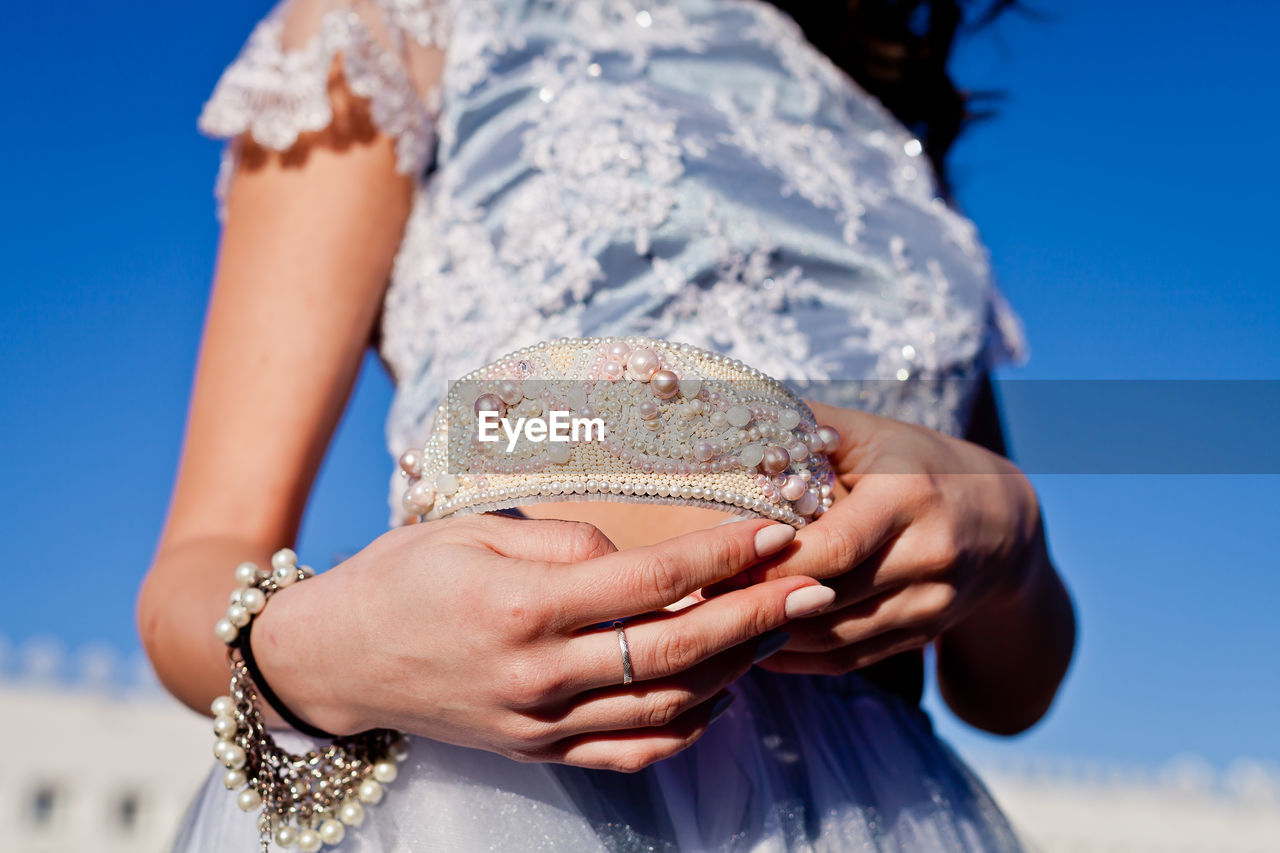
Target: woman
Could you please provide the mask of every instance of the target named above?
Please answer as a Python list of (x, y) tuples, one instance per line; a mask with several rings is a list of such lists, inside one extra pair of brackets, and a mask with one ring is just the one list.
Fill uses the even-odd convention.
[[(181, 464), (166, 528), (139, 601), (140, 630), (161, 679), (177, 697), (201, 711), (226, 685), (225, 647), (207, 629), (225, 607), (229, 568), (292, 541), (319, 463), (371, 338), (397, 382), (387, 433), (393, 453), (421, 445), (447, 382), (515, 347), (560, 336), (644, 334), (721, 350), (775, 376), (806, 382), (815, 410), (845, 436), (832, 461), (849, 493), (797, 536), (763, 520), (715, 527), (725, 516), (710, 509), (574, 503), (526, 506), (524, 520), (490, 514), (411, 526), (393, 488), (393, 529), (338, 567), (276, 596), (255, 623), (254, 647), (263, 676), (294, 715), (334, 734), (389, 726), (420, 735), (393, 791), (342, 844), (354, 851), (676, 849), (1017, 849), (1018, 840), (980, 785), (935, 736), (919, 705), (924, 645), (934, 644), (941, 693), (960, 718), (992, 732), (1020, 732), (1045, 713), (1069, 663), (1074, 635), (1073, 609), (1048, 557), (1034, 492), (1011, 464), (960, 435), (1000, 447), (986, 373), (1018, 344), (969, 223), (947, 207), (934, 171), (959, 126), (963, 103), (945, 76), (945, 55), (960, 12), (954, 3), (793, 4), (815, 41), (775, 5), (756, 0), (467, 0), (288, 0), (262, 23), (205, 108), (203, 129), (231, 139), (221, 187), (226, 220)], [(178, 850), (250, 849), (257, 832), (214, 775), (187, 819)], [(636, 684), (616, 684), (617, 652), (581, 625), (657, 609), (701, 590), (706, 600), (631, 636)], [(819, 42), (885, 99), (879, 103), (814, 46)], [(918, 141), (884, 105), (922, 131)]]

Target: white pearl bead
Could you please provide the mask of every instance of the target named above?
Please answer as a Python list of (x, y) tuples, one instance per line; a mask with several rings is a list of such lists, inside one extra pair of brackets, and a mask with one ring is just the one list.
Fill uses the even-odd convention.
[(276, 828), (274, 836), (277, 845), (284, 848), (292, 847), (298, 841), (298, 833), (295, 828), (287, 824), (283, 824)]
[(297, 845), (300, 851), (304, 853), (317, 853), (321, 848), (323, 844), (323, 840), (317, 831), (310, 829), (304, 829), (298, 834), (297, 841)]
[(744, 468), (751, 469), (756, 469), (762, 463), (764, 456), (764, 449), (758, 445), (748, 445), (739, 452), (739, 461)]
[(331, 818), (325, 820), (320, 824), (319, 831), (323, 843), (330, 845), (337, 845), (344, 839), (346, 829), (343, 824), (337, 820)]
[(380, 802), (383, 796), (383, 789), (381, 784), (373, 779), (367, 778), (359, 784), (357, 791), (357, 795), (360, 801), (371, 805)]
[(692, 399), (697, 396), (702, 387), (702, 380), (695, 378), (685, 378), (680, 380), (679, 385), (680, 392), (684, 397)]
[(247, 589), (244, 587), (237, 587), (229, 596), (228, 605), (241, 604), (243, 600), (243, 594)]
[(229, 743), (227, 747), (223, 750), (222, 761), (223, 765), (229, 769), (241, 769), (245, 766), (247, 758), (244, 749), (237, 744)]
[(413, 514), (422, 515), (429, 511), (435, 502), (436, 493), (431, 483), (421, 480), (412, 485), (405, 494), (404, 505)]
[(296, 567), (297, 561), (297, 554), (291, 549), (285, 548), (279, 550), (273, 554), (271, 561), (274, 569), (279, 569), (283, 567), (287, 567), (291, 568)]
[(255, 563), (249, 562), (243, 562), (236, 567), (235, 574), (235, 578), (238, 584), (246, 587), (254, 583), (258, 576), (258, 567)]
[(234, 790), (243, 787), (247, 782), (247, 777), (243, 770), (237, 769), (228, 769), (224, 774), (223, 781), (224, 786), (229, 790)]
[(347, 800), (340, 807), (338, 813), (339, 819), (344, 823), (350, 826), (359, 826), (363, 823), (365, 816), (365, 811), (362, 805), (356, 800)]
[(781, 409), (778, 414), (778, 426), (787, 431), (794, 429), (799, 425), (801, 418), (799, 413), (792, 409)]
[(439, 495), (446, 497), (450, 497), (456, 493), (459, 485), (456, 476), (450, 473), (441, 473), (436, 480), (436, 489)]
[(246, 812), (250, 812), (256, 810), (261, 805), (262, 801), (261, 795), (254, 788), (247, 788), (238, 794), (237, 799), (237, 804), (240, 809)]
[(242, 628), (250, 622), (250, 615), (247, 609), (243, 605), (237, 604), (229, 605), (226, 615), (227, 620), (238, 628)]
[(733, 406), (726, 412), (726, 416), (728, 423), (737, 428), (745, 428), (750, 422), (751, 418), (751, 414), (750, 410), (742, 406)]
[(244, 590), (239, 603), (243, 606), (246, 611), (251, 614), (256, 614), (261, 612), (266, 602), (265, 594), (260, 590), (256, 588), (250, 588)]
[(213, 729), (216, 736), (222, 740), (230, 740), (235, 734), (238, 728), (238, 724), (232, 717), (220, 715), (214, 718)]
[(228, 716), (234, 713), (235, 705), (231, 697), (223, 695), (215, 698), (211, 704), (210, 709), (212, 714), (216, 716)]
[(223, 763), (227, 751), (233, 744), (227, 741), (219, 739), (215, 741), (213, 752), (216, 759), (221, 763)]
[(297, 579), (297, 571), (295, 567), (291, 566), (280, 566), (275, 569), (272, 576), (275, 583), (281, 587), (287, 587), (294, 583)]
[(215, 625), (214, 631), (216, 636), (225, 643), (229, 644), (235, 641), (238, 636), (238, 628), (226, 618), (221, 618)]
[(389, 783), (394, 782), (398, 775), (398, 769), (395, 761), (382, 761), (375, 763), (372, 772), (373, 778), (382, 783)]

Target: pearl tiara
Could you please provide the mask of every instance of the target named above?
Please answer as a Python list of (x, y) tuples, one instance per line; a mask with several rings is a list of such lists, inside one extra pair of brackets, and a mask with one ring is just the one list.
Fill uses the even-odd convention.
[(782, 383), (737, 360), (689, 345), (638, 337), (598, 338), (555, 340), (518, 350), (452, 383), (424, 447), (404, 452), (399, 463), (408, 483), (402, 502), (405, 512), (430, 521), (455, 514), (491, 511), (537, 502), (596, 500), (707, 506), (745, 516), (759, 515), (800, 527), (821, 515), (832, 502), (833, 473), (827, 458), (840, 443), (835, 429), (818, 424), (811, 409)]

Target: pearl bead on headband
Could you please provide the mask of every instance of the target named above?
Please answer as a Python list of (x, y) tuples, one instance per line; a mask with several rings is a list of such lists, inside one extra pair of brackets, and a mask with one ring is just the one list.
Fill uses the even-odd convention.
[(557, 340), (518, 350), (452, 384), (438, 410), (425, 448), (404, 452), (399, 463), (409, 482), (402, 504), (408, 514), (432, 520), (455, 514), (490, 511), (539, 502), (598, 500), (707, 506), (746, 516), (759, 515), (799, 527), (821, 515), (832, 502), (833, 473), (826, 456), (837, 448), (840, 435), (831, 427), (818, 425), (810, 408), (784, 385), (737, 360), (689, 345), (636, 337)]

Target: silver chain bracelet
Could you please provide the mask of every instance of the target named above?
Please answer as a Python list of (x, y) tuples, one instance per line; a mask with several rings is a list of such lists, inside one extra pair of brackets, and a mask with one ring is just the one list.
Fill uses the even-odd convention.
[(264, 725), (259, 701), (282, 708), (259, 675), (255, 682), (247, 640), (251, 621), (264, 609), (269, 598), (281, 589), (315, 575), (309, 567), (298, 567), (296, 554), (288, 548), (273, 554), (271, 572), (247, 561), (234, 570), (237, 583), (225, 616), (216, 623), (215, 633), (227, 645), (231, 674), (229, 695), (217, 697), (211, 707), (215, 737), (214, 754), (226, 769), (223, 779), (224, 787), (237, 792), (237, 805), (246, 812), (258, 811), (257, 823), (262, 853), (269, 853), (271, 841), (283, 848), (296, 847), (304, 853), (313, 853), (326, 845), (337, 845), (343, 840), (347, 827), (358, 827), (365, 818), (365, 806), (380, 802), (384, 786), (398, 776), (398, 763), (407, 757), (407, 738), (396, 730), (380, 729), (335, 738), (325, 747), (299, 755), (281, 749)]

